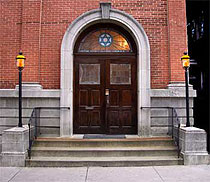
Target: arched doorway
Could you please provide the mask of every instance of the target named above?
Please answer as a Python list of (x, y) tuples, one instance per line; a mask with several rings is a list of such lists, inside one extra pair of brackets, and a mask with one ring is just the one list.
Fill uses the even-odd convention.
[(134, 41), (127, 31), (121, 27), (110, 23), (105, 23), (101, 24), (96, 24), (84, 30), (82, 34), (79, 37), (75, 45), (74, 54), (74, 87), (73, 91), (74, 93), (73, 130), (74, 135), (75, 134), (137, 134), (137, 71), (136, 50), (136, 46)]
[[(74, 84), (73, 75), (74, 52), (75, 44), (79, 37), (81, 32), (82, 32), (92, 25), (99, 23), (106, 23), (108, 22), (113, 24), (118, 25), (127, 31), (132, 37), (135, 42), (136, 46), (137, 74), (137, 132), (139, 136), (150, 136), (150, 113), (148, 109), (141, 109), (141, 107), (150, 107), (150, 50), (149, 41), (147, 36), (143, 28), (133, 17), (126, 13), (115, 9), (110, 8), (107, 12), (109, 16), (104, 18), (102, 8), (86, 12), (77, 18), (71, 23), (66, 31), (62, 41), (61, 48), (61, 68), (60, 103), (60, 107), (66, 107), (60, 111), (60, 135), (63, 137), (68, 137), (73, 135), (73, 127), (74, 109), (73, 102), (74, 98), (73, 93)], [(71, 109), (64, 109), (68, 107)]]

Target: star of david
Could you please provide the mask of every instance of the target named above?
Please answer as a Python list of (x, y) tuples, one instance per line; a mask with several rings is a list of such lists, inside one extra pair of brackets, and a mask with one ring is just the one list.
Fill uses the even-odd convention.
[(110, 34), (106, 33), (102, 33), (99, 37), (99, 42), (101, 46), (105, 47), (109, 47), (112, 43), (113, 38), (112, 37)]

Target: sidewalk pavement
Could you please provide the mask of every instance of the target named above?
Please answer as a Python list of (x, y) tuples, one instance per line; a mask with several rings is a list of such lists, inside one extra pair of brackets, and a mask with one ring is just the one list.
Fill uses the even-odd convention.
[(30, 168), (8, 167), (0, 167), (0, 182), (210, 182), (210, 165), (202, 165), (200, 166), (163, 166), (141, 167), (88, 167), (66, 168)]

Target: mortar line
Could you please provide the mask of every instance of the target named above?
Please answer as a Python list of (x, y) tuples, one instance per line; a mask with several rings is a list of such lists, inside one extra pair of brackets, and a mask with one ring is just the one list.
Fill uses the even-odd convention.
[(166, 182), (164, 180), (159, 173), (155, 168), (156, 167), (152, 166), (153, 168), (160, 178), (162, 182)]
[(86, 174), (85, 181), (86, 182), (87, 182), (87, 179), (89, 170), (89, 166), (87, 166)]
[(8, 179), (8, 182), (12, 181), (22, 169), (21, 167), (13, 176), (9, 181)]

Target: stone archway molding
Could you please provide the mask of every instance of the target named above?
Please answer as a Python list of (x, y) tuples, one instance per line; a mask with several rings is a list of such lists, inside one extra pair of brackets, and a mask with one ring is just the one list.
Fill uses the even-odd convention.
[(75, 43), (77, 39), (81, 32), (91, 25), (96, 23), (107, 22), (115, 23), (123, 27), (129, 31), (133, 37), (136, 43), (137, 47), (137, 88), (138, 106), (137, 104), (138, 132), (139, 136), (150, 136), (150, 113), (148, 109), (141, 109), (141, 107), (150, 107), (150, 48), (148, 38), (142, 26), (133, 17), (126, 13), (112, 8), (110, 3), (101, 3), (100, 9), (91, 10), (83, 14), (73, 21), (69, 26), (63, 38), (61, 48), (61, 82), (60, 103), (60, 107), (70, 107), (70, 110), (65, 109), (61, 109), (60, 116), (60, 137), (71, 137), (73, 134), (73, 58), (74, 60), (73, 52)]

